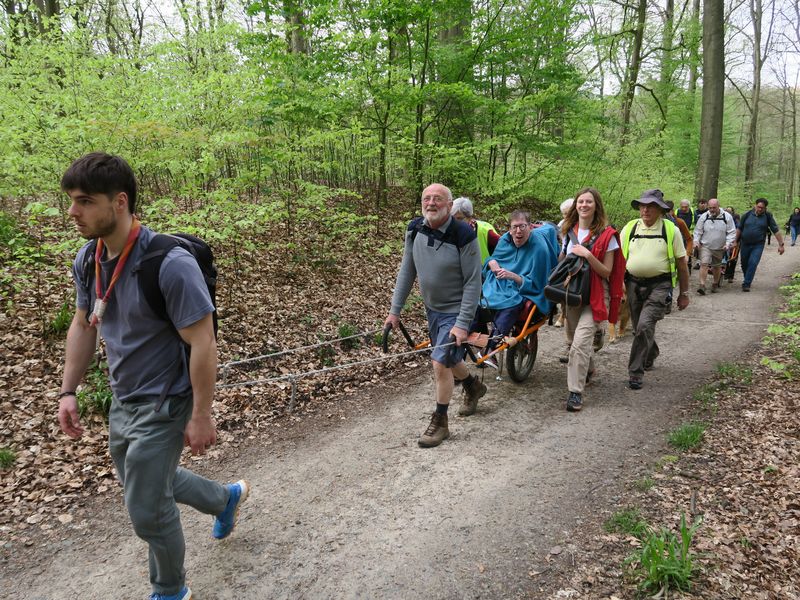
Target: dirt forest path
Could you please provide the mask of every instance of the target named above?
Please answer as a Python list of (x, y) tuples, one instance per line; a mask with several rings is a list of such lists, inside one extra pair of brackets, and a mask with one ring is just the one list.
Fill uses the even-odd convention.
[[(741, 293), (738, 281), (717, 294), (700, 297), (693, 290), (688, 311), (675, 311), (658, 326), (657, 336), (662, 352), (642, 391), (629, 391), (625, 384), (630, 335), (597, 355), (598, 374), (584, 394), (585, 409), (577, 415), (565, 412), (565, 368), (557, 360), (563, 344), (562, 329), (544, 328), (533, 376), (523, 385), (492, 379), (475, 417), (451, 417), (451, 439), (436, 449), (422, 450), (416, 444), (432, 410), (430, 370), (424, 369), (412, 380), (391, 382), (359, 402), (346, 418), (318, 415), (280, 440), (255, 440), (232, 457), (204, 469), (210, 475), (226, 474), (249, 478), (254, 487), (235, 533), (223, 543), (210, 540), (210, 519), (189, 509), (182, 510), (186, 532), (188, 581), (198, 600), (285, 598), (550, 598), (582, 559), (579, 541), (625, 500), (625, 482), (667, 452), (664, 433), (679, 423), (679, 405), (712, 374), (717, 362), (736, 360), (761, 338), (778, 300), (777, 288), (787, 275), (800, 270), (800, 246), (778, 258), (774, 241), (766, 250), (751, 293)], [(118, 495), (77, 516), (60, 540), (6, 565), (0, 580), (0, 597), (36, 600), (139, 598), (147, 597), (146, 549), (130, 530)]]

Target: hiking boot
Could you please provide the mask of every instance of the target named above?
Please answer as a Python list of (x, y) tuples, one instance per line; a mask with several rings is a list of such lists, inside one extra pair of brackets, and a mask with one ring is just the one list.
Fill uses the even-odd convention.
[(742, 290), (742, 292), (749, 292), (750, 290), (750, 286), (745, 284), (743, 284), (741, 288)]
[(646, 361), (643, 367), (645, 371), (652, 371), (654, 368), (654, 361)]
[(447, 414), (440, 414), (434, 411), (429, 425), (418, 441), (419, 446), (424, 448), (435, 447), (439, 445), (443, 441), (449, 437), (448, 420)]
[(475, 413), (478, 405), (478, 400), (485, 395), (487, 388), (476, 376), (471, 376), (462, 382), (463, 387), (462, 404), (458, 412), (459, 416), (469, 416)]
[(151, 594), (148, 600), (191, 600), (192, 596), (191, 590), (185, 585), (178, 594), (172, 595), (167, 595), (156, 593)]
[(711, 293), (717, 293), (717, 292), (720, 288), (720, 283), (714, 283), (713, 285), (712, 283)]
[(705, 287), (703, 286), (699, 287), (698, 286), (697, 293), (700, 295), (704, 296), (706, 293)]
[(628, 387), (633, 390), (638, 390), (642, 389), (643, 384), (643, 380), (638, 377), (629, 377)]
[(233, 530), (237, 522), (239, 508), (249, 495), (250, 485), (246, 480), (241, 480), (235, 483), (224, 486), (230, 490), (230, 495), (226, 506), (222, 513), (217, 516), (214, 523), (212, 536), (216, 539), (225, 539)]
[(568, 412), (577, 412), (581, 410), (582, 406), (582, 399), (580, 394), (574, 392), (570, 392), (568, 397), (567, 404), (566, 408)]

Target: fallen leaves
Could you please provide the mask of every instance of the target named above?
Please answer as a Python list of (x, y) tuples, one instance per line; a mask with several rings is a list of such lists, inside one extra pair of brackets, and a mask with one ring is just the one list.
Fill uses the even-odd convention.
[[(74, 511), (95, 495), (118, 494), (119, 487), (107, 448), (107, 424), (99, 415), (84, 416), (85, 434), (76, 442), (61, 434), (57, 421), (57, 392), (60, 386), (64, 340), (42, 338), (42, 319), (55, 314), (67, 296), (72, 295), (68, 264), (72, 257), (66, 255), (51, 265), (43, 265), (38, 290), (29, 289), (35, 282), (8, 264), (0, 265), (1, 276), (23, 287), (0, 310), (0, 449), (11, 449), (16, 457), (10, 468), (0, 470), (0, 533), (3, 537), (2, 552), (11, 552), (16, 544), (28, 545), (58, 527), (74, 527)], [(330, 241), (331, 263), (324, 269), (296, 260), (290, 247), (271, 247), (268, 261), (262, 251), (239, 249), (234, 262), (234, 248), (216, 248), (221, 274), (218, 290), (220, 363), (276, 352), (338, 338), (353, 332), (379, 330), (387, 313), (400, 256), (374, 253), (367, 239), (361, 248), (355, 249)], [(219, 436), (218, 446), (197, 462), (215, 458), (228, 447), (254, 435), (263, 440), (263, 431), (305, 414), (322, 411), (338, 418), (347, 410), (350, 395), (394, 373), (407, 371), (426, 363), (407, 358), (340, 370), (323, 376), (297, 379), (293, 397), (289, 381), (225, 389), (216, 394), (215, 413)], [(260, 380), (282, 374), (293, 374), (383, 356), (373, 334), (347, 349), (340, 344), (270, 358), (227, 370), (228, 381)], [(413, 336), (425, 336), (421, 308), (404, 313), (404, 321)], [(355, 272), (368, 262), (372, 275), (354, 287)], [(392, 338), (390, 351), (406, 351), (402, 338)]]

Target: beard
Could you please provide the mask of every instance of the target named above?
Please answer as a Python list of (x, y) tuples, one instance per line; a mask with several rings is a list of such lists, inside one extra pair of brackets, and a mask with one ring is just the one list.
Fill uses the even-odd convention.
[(83, 230), (76, 224), (82, 237), (88, 240), (92, 240), (107, 236), (113, 233), (117, 226), (117, 219), (113, 212), (108, 217), (96, 223), (90, 228), (85, 225)]

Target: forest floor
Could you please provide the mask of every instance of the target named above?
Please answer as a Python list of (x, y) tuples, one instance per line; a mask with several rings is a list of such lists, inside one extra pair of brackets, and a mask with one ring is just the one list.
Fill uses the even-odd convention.
[[(598, 372), (584, 394), (585, 408), (579, 414), (566, 413), (565, 367), (557, 361), (563, 349), (563, 330), (546, 326), (541, 332), (538, 358), (532, 376), (522, 385), (483, 370), (489, 389), (472, 418), (451, 417), (451, 438), (436, 449), (420, 450), (416, 442), (432, 410), (430, 369), (420, 360), (405, 362), (402, 376), (387, 376), (339, 395), (336, 400), (271, 420), (268, 427), (239, 430), (240, 440), (223, 431), (224, 445), (205, 459), (185, 459), (197, 472), (225, 480), (248, 478), (254, 487), (233, 536), (221, 543), (210, 539), (211, 518), (184, 509), (188, 581), (198, 600), (284, 598), (631, 598), (637, 596), (635, 581), (623, 575), (622, 561), (641, 543), (633, 536), (604, 530), (604, 523), (624, 509), (635, 509), (651, 526), (675, 529), (681, 514), (704, 518), (694, 535), (693, 550), (700, 555), (692, 593), (661, 595), (672, 598), (799, 598), (796, 574), (800, 570), (797, 384), (761, 365), (761, 357), (778, 351), (759, 344), (783, 299), (776, 289), (800, 268), (800, 246), (778, 258), (774, 244), (765, 251), (751, 294), (740, 293), (738, 282), (711, 296), (692, 295), (689, 309), (672, 312), (657, 328), (661, 355), (640, 392), (625, 387), (630, 334), (597, 354)], [(39, 489), (31, 499), (3, 503), (0, 597), (34, 600), (144, 598), (147, 594), (146, 548), (131, 532), (117, 487), (101, 463), (94, 463), (91, 489), (78, 480), (70, 504), (59, 503), (62, 495)], [(702, 420), (707, 426), (701, 446), (681, 454), (667, 444), (667, 434), (683, 423)], [(59, 485), (68, 486), (94, 454), (60, 438), (73, 477), (59, 476)], [(103, 428), (95, 428), (93, 444), (103, 437)]]

